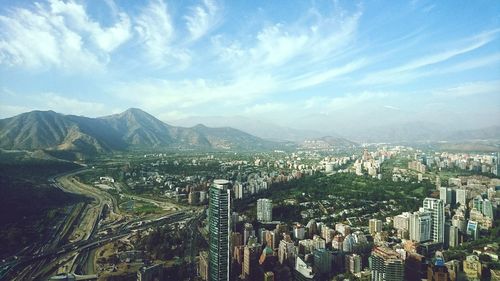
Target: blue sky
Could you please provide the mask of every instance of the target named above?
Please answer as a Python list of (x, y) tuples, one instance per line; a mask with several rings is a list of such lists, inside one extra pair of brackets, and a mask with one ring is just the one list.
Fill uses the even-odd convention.
[(223, 1), (99, 1), (14, 1), (0, 0), (0, 118), (35, 109), (51, 109), (61, 113), (91, 116), (101, 116), (122, 111), (130, 107), (139, 107), (166, 121), (195, 116), (246, 116), (298, 128), (347, 128), (411, 122), (434, 122), (450, 126), (481, 127), (498, 124), (500, 117), (500, 1)]

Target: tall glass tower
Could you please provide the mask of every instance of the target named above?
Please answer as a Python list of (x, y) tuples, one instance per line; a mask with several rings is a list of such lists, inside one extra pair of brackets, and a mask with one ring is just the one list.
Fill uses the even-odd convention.
[(209, 273), (209, 281), (229, 281), (229, 271), (230, 261), (229, 257), (230, 213), (230, 194), (229, 181), (225, 180), (215, 180), (209, 191)]

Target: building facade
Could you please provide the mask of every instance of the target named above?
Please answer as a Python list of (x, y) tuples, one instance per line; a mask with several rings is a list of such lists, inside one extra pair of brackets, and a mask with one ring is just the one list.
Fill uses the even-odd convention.
[(209, 190), (209, 276), (208, 281), (228, 281), (230, 272), (229, 240), (230, 226), (230, 194), (229, 181), (225, 180), (215, 180)]
[(272, 200), (262, 198), (264, 199), (258, 199), (257, 202), (257, 220), (261, 222), (268, 222), (272, 221)]

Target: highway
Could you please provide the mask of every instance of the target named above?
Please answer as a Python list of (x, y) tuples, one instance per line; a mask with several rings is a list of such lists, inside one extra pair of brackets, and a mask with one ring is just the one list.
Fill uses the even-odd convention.
[[(42, 245), (35, 244), (23, 250), (16, 255), (0, 262), (0, 280), (34, 280), (45, 279), (57, 273), (60, 268), (67, 268), (69, 273), (86, 274), (94, 274), (94, 261), (95, 249), (113, 241), (129, 236), (132, 232), (141, 230), (158, 225), (189, 221), (199, 217), (201, 210), (196, 211), (176, 206), (168, 208), (168, 203), (132, 195), (126, 195), (138, 200), (153, 202), (171, 211), (171, 213), (147, 218), (135, 218), (122, 214), (114, 197), (107, 192), (80, 182), (75, 179), (76, 175), (89, 171), (83, 168), (76, 171), (55, 176), (49, 179), (54, 186), (64, 191), (82, 195), (92, 198), (91, 202), (78, 204), (72, 207), (66, 218), (57, 225), (53, 235), (46, 240)], [(103, 210), (107, 204), (109, 208), (109, 215), (103, 217)]]

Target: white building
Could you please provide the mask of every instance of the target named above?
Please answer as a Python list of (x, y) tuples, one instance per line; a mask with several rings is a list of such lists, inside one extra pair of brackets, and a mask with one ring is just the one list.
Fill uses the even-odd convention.
[(423, 207), (425, 210), (430, 212), (432, 217), (431, 238), (434, 242), (444, 243), (445, 218), (444, 209), (444, 205), (443, 201), (439, 199), (429, 198), (425, 198), (423, 202)]
[(403, 213), (394, 217), (393, 220), (393, 224), (395, 229), (400, 230), (407, 230), (409, 229), (410, 213), (406, 212), (404, 213)]
[(257, 202), (257, 220), (261, 222), (268, 222), (272, 221), (272, 200), (268, 199), (258, 199)]
[(377, 219), (370, 219), (369, 222), (369, 233), (373, 235), (376, 233), (381, 232), (382, 230), (382, 221)]
[(426, 211), (421, 208), (421, 210), (410, 215), (410, 223), (409, 227), (410, 239), (419, 242), (426, 241), (431, 239), (431, 234), (432, 218), (430, 212)]

